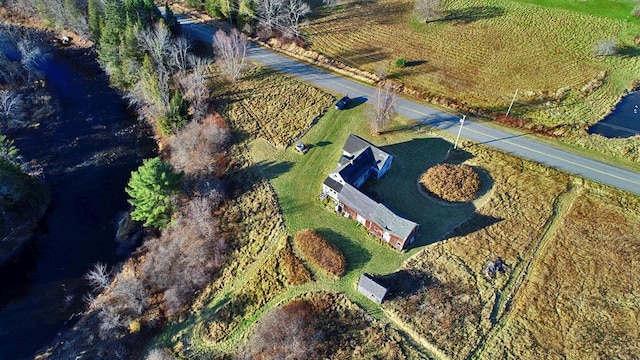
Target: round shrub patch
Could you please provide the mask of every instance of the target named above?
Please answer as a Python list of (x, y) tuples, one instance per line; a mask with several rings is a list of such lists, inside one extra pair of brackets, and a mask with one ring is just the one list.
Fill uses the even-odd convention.
[(471, 166), (463, 164), (458, 165), (448, 164), (439, 164), (428, 169), (421, 178), (420, 182), (429, 193), (446, 201), (451, 202), (467, 202), (473, 200), (477, 195), (481, 185), (480, 175)]

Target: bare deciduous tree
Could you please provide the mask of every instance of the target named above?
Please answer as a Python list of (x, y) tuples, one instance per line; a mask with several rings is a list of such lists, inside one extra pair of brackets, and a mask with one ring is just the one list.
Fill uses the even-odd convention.
[(14, 89), (18, 87), (19, 84), (27, 80), (27, 72), (24, 68), (19, 62), (11, 60), (7, 57), (4, 54), (0, 53), (0, 80), (1, 80)]
[(200, 121), (206, 116), (208, 108), (207, 103), (209, 92), (207, 85), (209, 78), (210, 68), (210, 61), (207, 59), (191, 55), (187, 57), (192, 70), (185, 75), (180, 77), (178, 80), (181, 90), (186, 100), (191, 104), (193, 112), (193, 121)]
[(27, 71), (27, 82), (31, 82), (41, 76), (38, 70), (38, 66), (49, 56), (42, 52), (41, 48), (35, 44), (35, 42), (28, 38), (25, 38), (18, 42), (17, 46), (19, 51), (21, 55), (21, 62), (24, 67)]
[(306, 15), (311, 12), (311, 8), (307, 3), (302, 0), (285, 0), (286, 17), (286, 21), (285, 25), (288, 31), (294, 36), (299, 36), (299, 28), (301, 19)]
[(148, 252), (141, 269), (147, 283), (156, 291), (162, 291), (168, 317), (175, 316), (192, 297), (195, 290), (199, 289), (206, 284), (225, 261), (227, 246), (226, 241), (217, 234), (218, 223), (213, 213), (215, 203), (207, 197), (194, 197), (184, 207), (174, 226), (164, 231), (159, 238), (148, 241), (144, 244)]
[(168, 51), (173, 47), (173, 43), (170, 30), (161, 21), (152, 28), (146, 29), (138, 32), (138, 42), (140, 46), (152, 59), (156, 68), (164, 68), (168, 66), (170, 60)]
[(101, 337), (105, 338), (110, 337), (113, 332), (121, 328), (126, 325), (123, 320), (121, 315), (115, 311), (107, 307), (100, 310), (99, 315), (101, 320), (99, 329), (101, 334)]
[(215, 155), (221, 151), (227, 143), (229, 138), (228, 130), (222, 129), (218, 126), (210, 121), (205, 121), (201, 123), (193, 121), (188, 124), (172, 138), (170, 139), (171, 155), (171, 163), (177, 170), (184, 171), (186, 174), (199, 176), (213, 173), (215, 169)]
[(215, 34), (213, 45), (216, 53), (216, 57), (224, 75), (233, 83), (235, 83), (246, 68), (246, 55), (248, 48), (248, 41), (246, 36), (235, 29), (232, 29), (231, 33), (227, 34), (219, 29)]
[(130, 314), (136, 316), (141, 315), (147, 303), (148, 297), (148, 293), (141, 279), (131, 272), (127, 271), (119, 274), (112, 289), (112, 297), (117, 302), (116, 307), (120, 309), (119, 313)]
[(437, 19), (442, 15), (442, 11), (440, 3), (440, 0), (416, 0), (414, 7), (414, 11), (423, 18), (426, 23), (430, 22)]
[(24, 125), (24, 102), (21, 95), (19, 93), (6, 90), (0, 90), (0, 118), (2, 122), (0, 125), (8, 128)]
[(182, 37), (179, 37), (171, 41), (169, 52), (169, 63), (171, 67), (175, 69), (180, 73), (185, 73), (190, 65), (189, 53), (190, 45), (186, 39)]
[(257, 12), (259, 16), (259, 27), (264, 31), (270, 32), (274, 29), (280, 25), (285, 15), (284, 15), (282, 10), (283, 6), (285, 0), (259, 0), (257, 3)]
[(393, 91), (392, 86), (388, 83), (379, 85), (373, 98), (373, 104), (368, 107), (368, 116), (371, 122), (371, 128), (374, 134), (379, 134), (381, 129), (389, 123), (396, 115), (397, 99), (397, 94)]
[(17, 12), (27, 17), (37, 15), (36, 0), (6, 0), (5, 5), (12, 10)]
[(93, 288), (94, 292), (101, 292), (105, 290), (109, 287), (110, 283), (110, 271), (108, 271), (106, 264), (102, 263), (96, 263), (92, 269), (84, 275), (84, 279), (86, 279)]

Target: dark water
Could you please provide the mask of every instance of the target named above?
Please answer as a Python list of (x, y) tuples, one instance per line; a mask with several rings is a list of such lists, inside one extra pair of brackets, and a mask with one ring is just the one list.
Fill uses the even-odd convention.
[(58, 52), (42, 66), (50, 92), (55, 93), (60, 105), (59, 111), (52, 117), (42, 121), (39, 127), (24, 130), (17, 134), (16, 143), (26, 159), (35, 159), (44, 166), (45, 181), (51, 191), (51, 206), (43, 221), (40, 233), (17, 260), (0, 268), (0, 359), (31, 359), (36, 351), (50, 344), (57, 332), (77, 320), (76, 314), (84, 309), (82, 295), (87, 292), (86, 283), (81, 277), (97, 262), (114, 264), (124, 259), (116, 254), (115, 231), (117, 213), (128, 208), (124, 189), (131, 172), (141, 164), (143, 158), (154, 156), (155, 149), (153, 140), (137, 122), (135, 115), (127, 110), (119, 95), (108, 87), (108, 82), (91, 57), (78, 52)]
[(640, 133), (640, 91), (636, 91), (624, 97), (616, 107), (614, 111), (604, 119), (587, 130), (591, 134), (599, 134), (608, 138), (625, 138), (632, 137)]

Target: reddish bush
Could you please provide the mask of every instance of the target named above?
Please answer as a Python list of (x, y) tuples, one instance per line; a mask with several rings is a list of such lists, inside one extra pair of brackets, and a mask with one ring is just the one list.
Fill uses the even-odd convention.
[(481, 185), (481, 181), (479, 176), (472, 167), (464, 164), (459, 165), (447, 164), (441, 164), (430, 168), (420, 179), (420, 183), (432, 194), (444, 200), (451, 202), (465, 202), (470, 201), (476, 197)]
[(304, 300), (296, 300), (281, 308), (275, 309), (264, 316), (255, 332), (251, 337), (241, 359), (312, 359), (317, 357), (318, 353), (317, 349), (322, 340), (322, 334), (319, 328), (319, 322), (310, 303)]
[(524, 129), (526, 124), (527, 124), (527, 120), (522, 118), (511, 116), (504, 115), (496, 118), (496, 122), (502, 125), (503, 125), (515, 128), (519, 128)]
[(304, 255), (306, 259), (335, 277), (339, 277), (344, 274), (346, 267), (346, 261), (341, 251), (334, 246), (312, 229), (306, 229), (299, 232), (295, 236), (295, 241), (296, 245)]

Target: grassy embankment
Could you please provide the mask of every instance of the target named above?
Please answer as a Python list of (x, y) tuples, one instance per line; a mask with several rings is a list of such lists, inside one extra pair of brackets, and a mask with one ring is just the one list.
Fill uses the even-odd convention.
[[(503, 1), (443, 0), (444, 18), (426, 25), (412, 15), (413, 0), (385, 0), (377, 2), (350, 2), (315, 19), (305, 31), (314, 50), (353, 66), (374, 72), (381, 67), (390, 69), (390, 76), (425, 92), (449, 98), (470, 108), (476, 107), (505, 113), (516, 88), (519, 94), (511, 114), (531, 120), (530, 126), (542, 125), (552, 128), (555, 134), (571, 145), (634, 162), (640, 161), (637, 138), (608, 140), (596, 135), (587, 135), (584, 130), (608, 113), (627, 89), (640, 79), (640, 52), (633, 39), (640, 35), (640, 19), (630, 18), (629, 14), (635, 3), (603, 0), (573, 6), (570, 1)], [(593, 57), (593, 49), (598, 39), (615, 38), (623, 49), (620, 56)], [(409, 65), (401, 69), (390, 66), (397, 57), (405, 57)]]
[[(625, 270), (627, 256), (632, 260), (637, 243), (631, 236), (640, 223), (637, 214), (624, 214), (625, 209), (638, 209), (638, 199), (586, 183), (554, 170), (478, 146), (464, 144), (470, 164), (484, 169), (489, 174), (493, 189), (474, 205), (448, 206), (434, 203), (415, 195), (417, 178), (427, 167), (443, 159), (450, 145), (399, 119), (391, 131), (371, 140), (396, 156), (392, 169), (382, 180), (367, 189), (422, 224), (419, 248), (400, 254), (367, 234), (356, 222), (339, 217), (317, 198), (322, 180), (334, 166), (349, 131), (368, 137), (361, 106), (341, 112), (331, 110), (301, 139), (312, 148), (304, 156), (282, 145), (294, 141), (300, 129), (308, 127), (315, 115), (302, 116), (290, 107), (281, 108), (262, 96), (255, 96), (249, 101), (235, 96), (240, 93), (260, 94), (262, 88), (276, 84), (284, 104), (296, 103), (301, 95), (307, 103), (330, 101), (324, 94), (278, 74), (256, 72), (232, 88), (220, 88), (221, 107), (230, 118), (242, 142), (234, 148), (233, 177), (238, 198), (230, 205), (224, 221), (230, 224), (229, 232), (242, 234), (230, 262), (220, 279), (202, 293), (188, 317), (170, 327), (160, 340), (187, 354), (210, 356), (235, 353), (266, 310), (306, 294), (324, 291), (344, 293), (343, 303), (357, 312), (363, 309), (378, 319), (366, 333), (387, 322), (403, 331), (401, 352), (415, 358), (418, 350), (425, 352), (431, 344), (453, 358), (502, 356), (508, 350), (515, 357), (565, 353), (573, 357), (590, 356), (589, 349), (626, 353), (639, 337), (629, 326), (638, 315), (634, 269)], [(287, 236), (305, 228), (315, 228), (342, 251), (348, 260), (347, 274), (337, 281), (307, 263), (301, 263)], [(392, 273), (401, 268), (415, 273), (417, 287), (402, 297), (393, 297), (380, 308), (354, 291), (358, 276), (364, 271), (380, 274)], [(293, 124), (276, 133), (253, 125), (260, 120), (251, 113), (269, 118), (284, 110)], [(491, 279), (483, 277), (484, 264), (500, 256), (509, 266), (508, 272)], [(610, 331), (626, 337), (593, 335), (581, 337), (605, 319), (614, 319)], [(603, 270), (605, 275), (595, 276), (599, 258), (614, 266)], [(310, 269), (312, 281), (295, 282), (292, 273), (303, 274)], [(476, 210), (475, 214), (452, 234), (444, 234)], [(600, 222), (609, 223), (613, 231), (597, 232)], [(572, 291), (577, 297), (561, 296), (559, 289)], [(593, 233), (598, 244), (581, 241)], [(568, 324), (567, 331), (558, 331), (557, 322)], [(570, 329), (572, 323), (584, 323), (586, 327)], [(343, 349), (342, 354), (357, 354), (354, 349)], [(366, 343), (373, 338), (366, 336), (357, 340)], [(568, 257), (576, 253), (585, 255), (579, 259)], [(432, 243), (445, 235), (446, 241)], [(285, 91), (291, 85), (297, 92)], [(558, 286), (545, 286), (551, 281)]]

